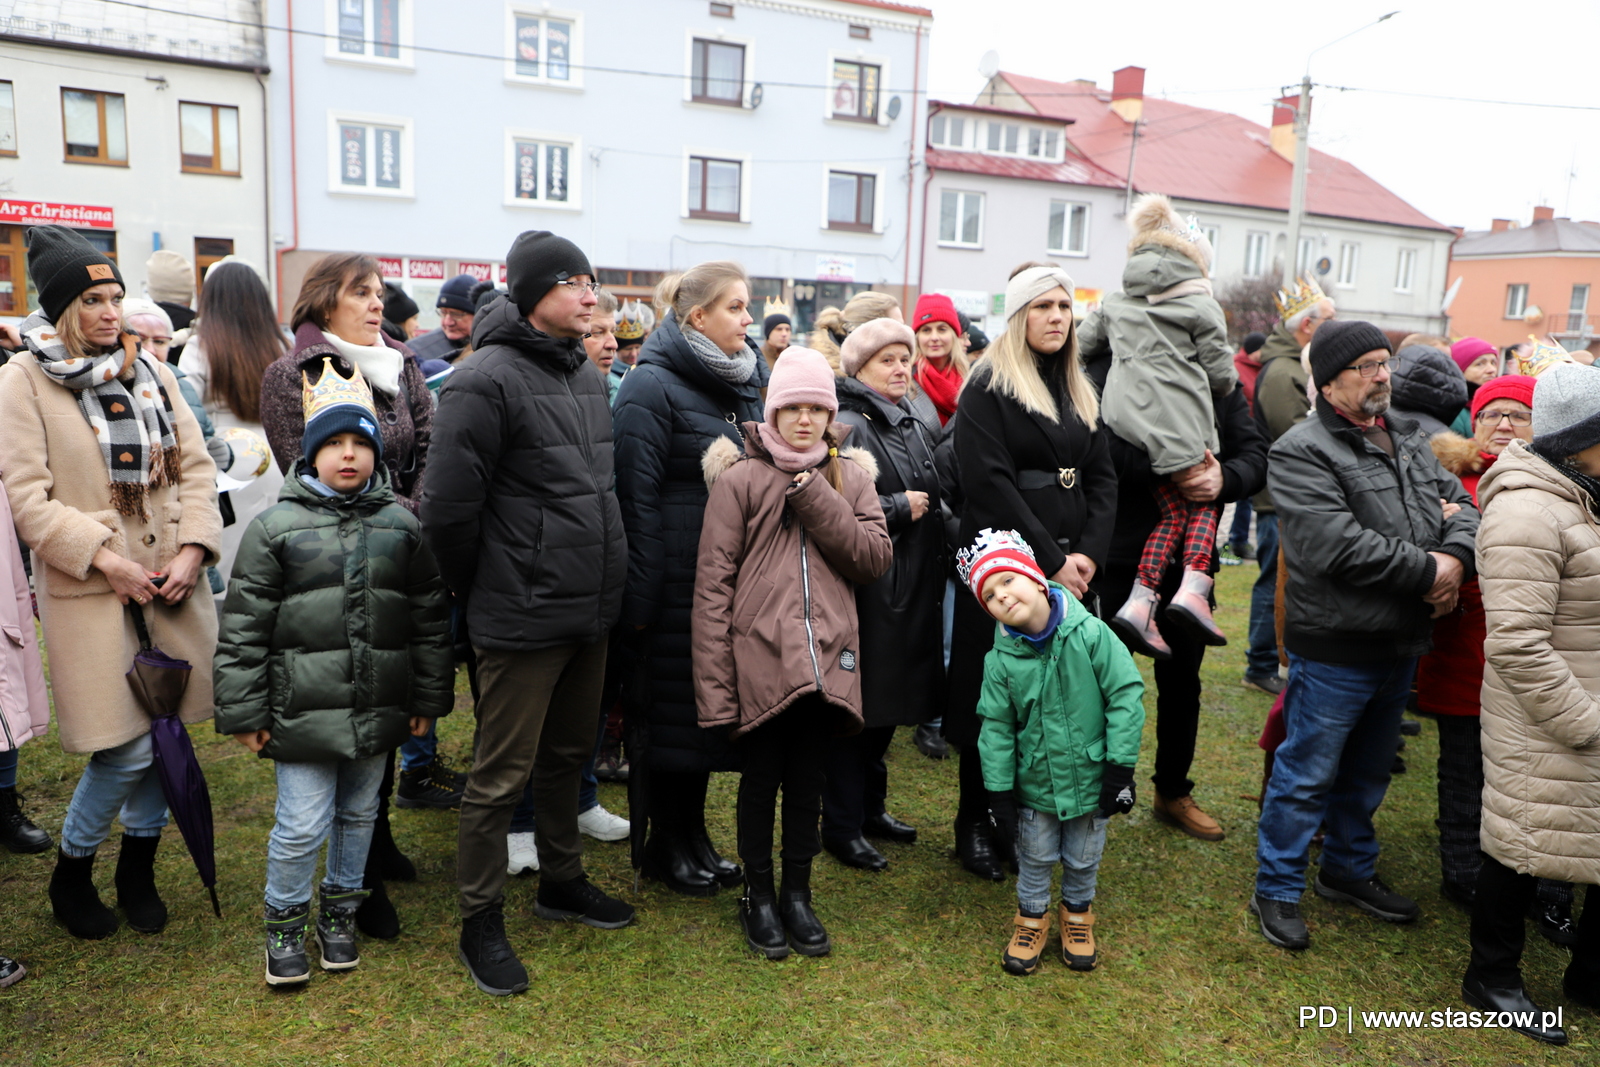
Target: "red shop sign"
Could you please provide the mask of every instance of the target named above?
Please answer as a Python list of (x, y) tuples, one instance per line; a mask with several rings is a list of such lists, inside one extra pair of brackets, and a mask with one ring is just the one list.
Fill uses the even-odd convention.
[(381, 257), (377, 257), (382, 277), (387, 278), (404, 278), (403, 263), (402, 258), (394, 257)]
[(113, 208), (50, 202), (35, 202), (5, 199), (0, 199), (0, 224), (28, 225), (52, 223), (81, 228), (115, 229)]
[(407, 259), (407, 277), (414, 279), (430, 279), (443, 280), (445, 276), (444, 260), (424, 259)]
[(497, 269), (497, 282), (500, 284), (507, 284), (507, 266), (504, 264), (500, 264)]
[(494, 263), (458, 261), (459, 273), (466, 274), (479, 281), (490, 281), (494, 275)]

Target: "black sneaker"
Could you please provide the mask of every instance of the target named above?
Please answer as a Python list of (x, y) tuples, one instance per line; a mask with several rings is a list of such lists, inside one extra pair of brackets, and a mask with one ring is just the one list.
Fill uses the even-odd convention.
[(367, 895), (367, 890), (324, 887), (321, 892), (321, 904), (316, 924), (316, 933), (321, 952), (321, 968), (326, 971), (354, 969), (361, 962), (356, 940), (356, 911)]
[(1262, 935), (1272, 944), (1282, 948), (1297, 951), (1307, 949), (1310, 943), (1307, 927), (1300, 915), (1298, 903), (1268, 899), (1257, 894), (1252, 897), (1249, 906), (1250, 912), (1259, 918)]
[(0, 790), (0, 843), (12, 853), (33, 854), (48, 850), (54, 844), (48, 833), (41, 829), (25, 816), (20, 805), (26, 799), (19, 795), (14, 788)]
[(1247, 672), (1242, 679), (1243, 686), (1275, 697), (1281, 693), (1285, 686), (1284, 680), (1276, 674), (1256, 674)]
[(447, 809), (459, 807), (465, 787), (451, 788), (448, 782), (442, 783), (433, 776), (435, 763), (400, 772), (394, 802), (398, 807), (407, 809), (418, 808)]
[(427, 766), (431, 779), (435, 782), (448, 789), (459, 792), (464, 791), (468, 778), (468, 773), (456, 769), (448, 763), (442, 753), (436, 752), (434, 761)]
[(1573, 917), (1570, 903), (1536, 901), (1533, 911), (1539, 933), (1553, 944), (1570, 949), (1577, 944), (1578, 938), (1577, 924)]
[(288, 985), (308, 982), (311, 974), (305, 948), (306, 929), (309, 918), (309, 902), (283, 909), (265, 908), (266, 943), (265, 948), (266, 963), (265, 980), (268, 985)]
[(564, 921), (577, 920), (594, 927), (604, 929), (617, 929), (629, 925), (635, 917), (635, 909), (624, 902), (608, 896), (588, 881), (584, 874), (572, 879), (557, 881), (546, 877), (541, 879), (536, 899), (535, 914), (542, 919)]
[(1385, 921), (1395, 923), (1410, 923), (1419, 916), (1420, 910), (1415, 901), (1393, 891), (1376, 876), (1366, 879), (1348, 881), (1330, 878), (1324, 870), (1319, 872), (1313, 886), (1316, 893), (1326, 899), (1353, 904), (1361, 910)]
[(525, 991), (528, 986), (528, 974), (506, 937), (503, 912), (498, 904), (463, 920), (459, 944), (459, 957), (466, 966), (477, 988), (490, 995), (506, 996)]

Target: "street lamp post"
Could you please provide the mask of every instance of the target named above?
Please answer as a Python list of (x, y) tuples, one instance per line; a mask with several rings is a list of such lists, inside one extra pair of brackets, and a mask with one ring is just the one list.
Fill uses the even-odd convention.
[(1319, 52), (1371, 27), (1388, 20), (1400, 12), (1393, 11), (1313, 50), (1308, 55), (1305, 73), (1302, 80), (1294, 118), (1296, 145), (1292, 179), (1287, 236), (1282, 282), (1285, 290), (1292, 290), (1296, 283), (1298, 271), (1298, 251), (1305, 204), (1305, 190), (1309, 152), (1308, 138), (1311, 91), (1310, 67), (1312, 58)]

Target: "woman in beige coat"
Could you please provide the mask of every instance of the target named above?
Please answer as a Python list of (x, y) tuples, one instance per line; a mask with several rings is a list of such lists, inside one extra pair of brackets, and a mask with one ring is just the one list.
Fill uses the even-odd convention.
[[(1600, 884), (1600, 662), (1594, 651), (1600, 640), (1600, 368), (1565, 363), (1545, 372), (1534, 389), (1532, 445), (1513, 440), (1478, 486), (1483, 515), (1476, 552), (1487, 627), (1481, 719), (1484, 778), (1481, 847), (1487, 855), (1478, 878), (1471, 930), (1471, 961), (1463, 981), (1463, 996), (1471, 1006), (1497, 1011), (1538, 1011), (1524, 989), (1520, 971), (1525, 915), (1535, 898), (1537, 877)], [(1568, 1000), (1600, 1009), (1600, 899), (1591, 888), (1563, 983)], [(1565, 1045), (1567, 1035), (1548, 1018), (1534, 1015), (1513, 1028), (1544, 1042)]]
[(92, 753), (68, 810), (50, 893), (54, 913), (76, 937), (103, 938), (117, 930), (117, 916), (100, 902), (91, 878), (95, 855), (120, 810), (124, 833), (115, 880), (119, 902), (134, 929), (154, 933), (167, 919), (153, 881), (153, 862), (167, 810), (153, 764), (148, 720), (123, 677), (139, 645), (124, 604), (144, 612), (154, 644), (194, 666), (179, 713), (184, 723), (204, 720), (212, 711), (211, 661), (217, 634), (217, 616), (208, 597), (190, 598), (204, 566), (217, 560), (221, 526), (214, 488), (215, 471), (198, 426), (168, 368), (138, 349), (136, 335), (124, 334), (120, 308), (123, 288), (117, 267), (70, 229), (42, 225), (31, 230), (28, 263), (42, 306), (21, 325), (27, 349), (0, 369), (0, 473), (22, 542), (30, 545), (62, 745), (67, 751)]

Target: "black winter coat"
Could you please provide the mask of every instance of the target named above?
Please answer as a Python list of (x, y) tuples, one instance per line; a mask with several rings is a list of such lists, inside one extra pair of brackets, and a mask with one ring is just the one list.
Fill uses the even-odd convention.
[(606, 388), (587, 362), (581, 340), (552, 338), (536, 330), (502, 297), (480, 311), (473, 330), (474, 353), (458, 365), (441, 390), (421, 519), (447, 587), (465, 600), (465, 616), (473, 645), (487, 649), (525, 651), (603, 639), (620, 614), (627, 564), (626, 538), (613, 484), (612, 431)]
[(1468, 401), (1468, 384), (1452, 358), (1434, 347), (1423, 345), (1410, 345), (1403, 348), (1390, 359), (1391, 411), (1416, 421), (1430, 437), (1447, 431)]
[[(838, 380), (839, 423), (853, 427), (848, 444), (871, 453), (877, 465), (876, 487), (893, 545), (893, 565), (887, 574), (855, 591), (861, 647), (862, 708), (867, 728), (918, 724), (939, 716), (944, 702), (945, 679), (942, 624), (947, 556), (941, 512), (942, 494), (934, 457), (935, 441), (906, 400), (893, 404), (852, 377)], [(922, 491), (929, 495), (929, 510), (920, 520), (912, 521), (906, 491)]]
[(716, 376), (693, 352), (670, 312), (645, 341), (635, 366), (621, 381), (613, 408), (618, 497), (629, 548), (622, 623), (629, 628), (644, 627), (640, 651), (645, 661), (636, 676), (649, 679), (637, 697), (646, 705), (650, 734), (649, 765), (668, 772), (732, 770), (738, 765), (724, 732), (699, 728), (694, 694), (690, 637), (690, 617), (703, 514), (709, 495), (700, 459), (719, 435), (743, 447), (738, 423), (764, 420), (761, 392), (771, 376), (765, 360), (758, 357), (753, 378), (737, 387)]

